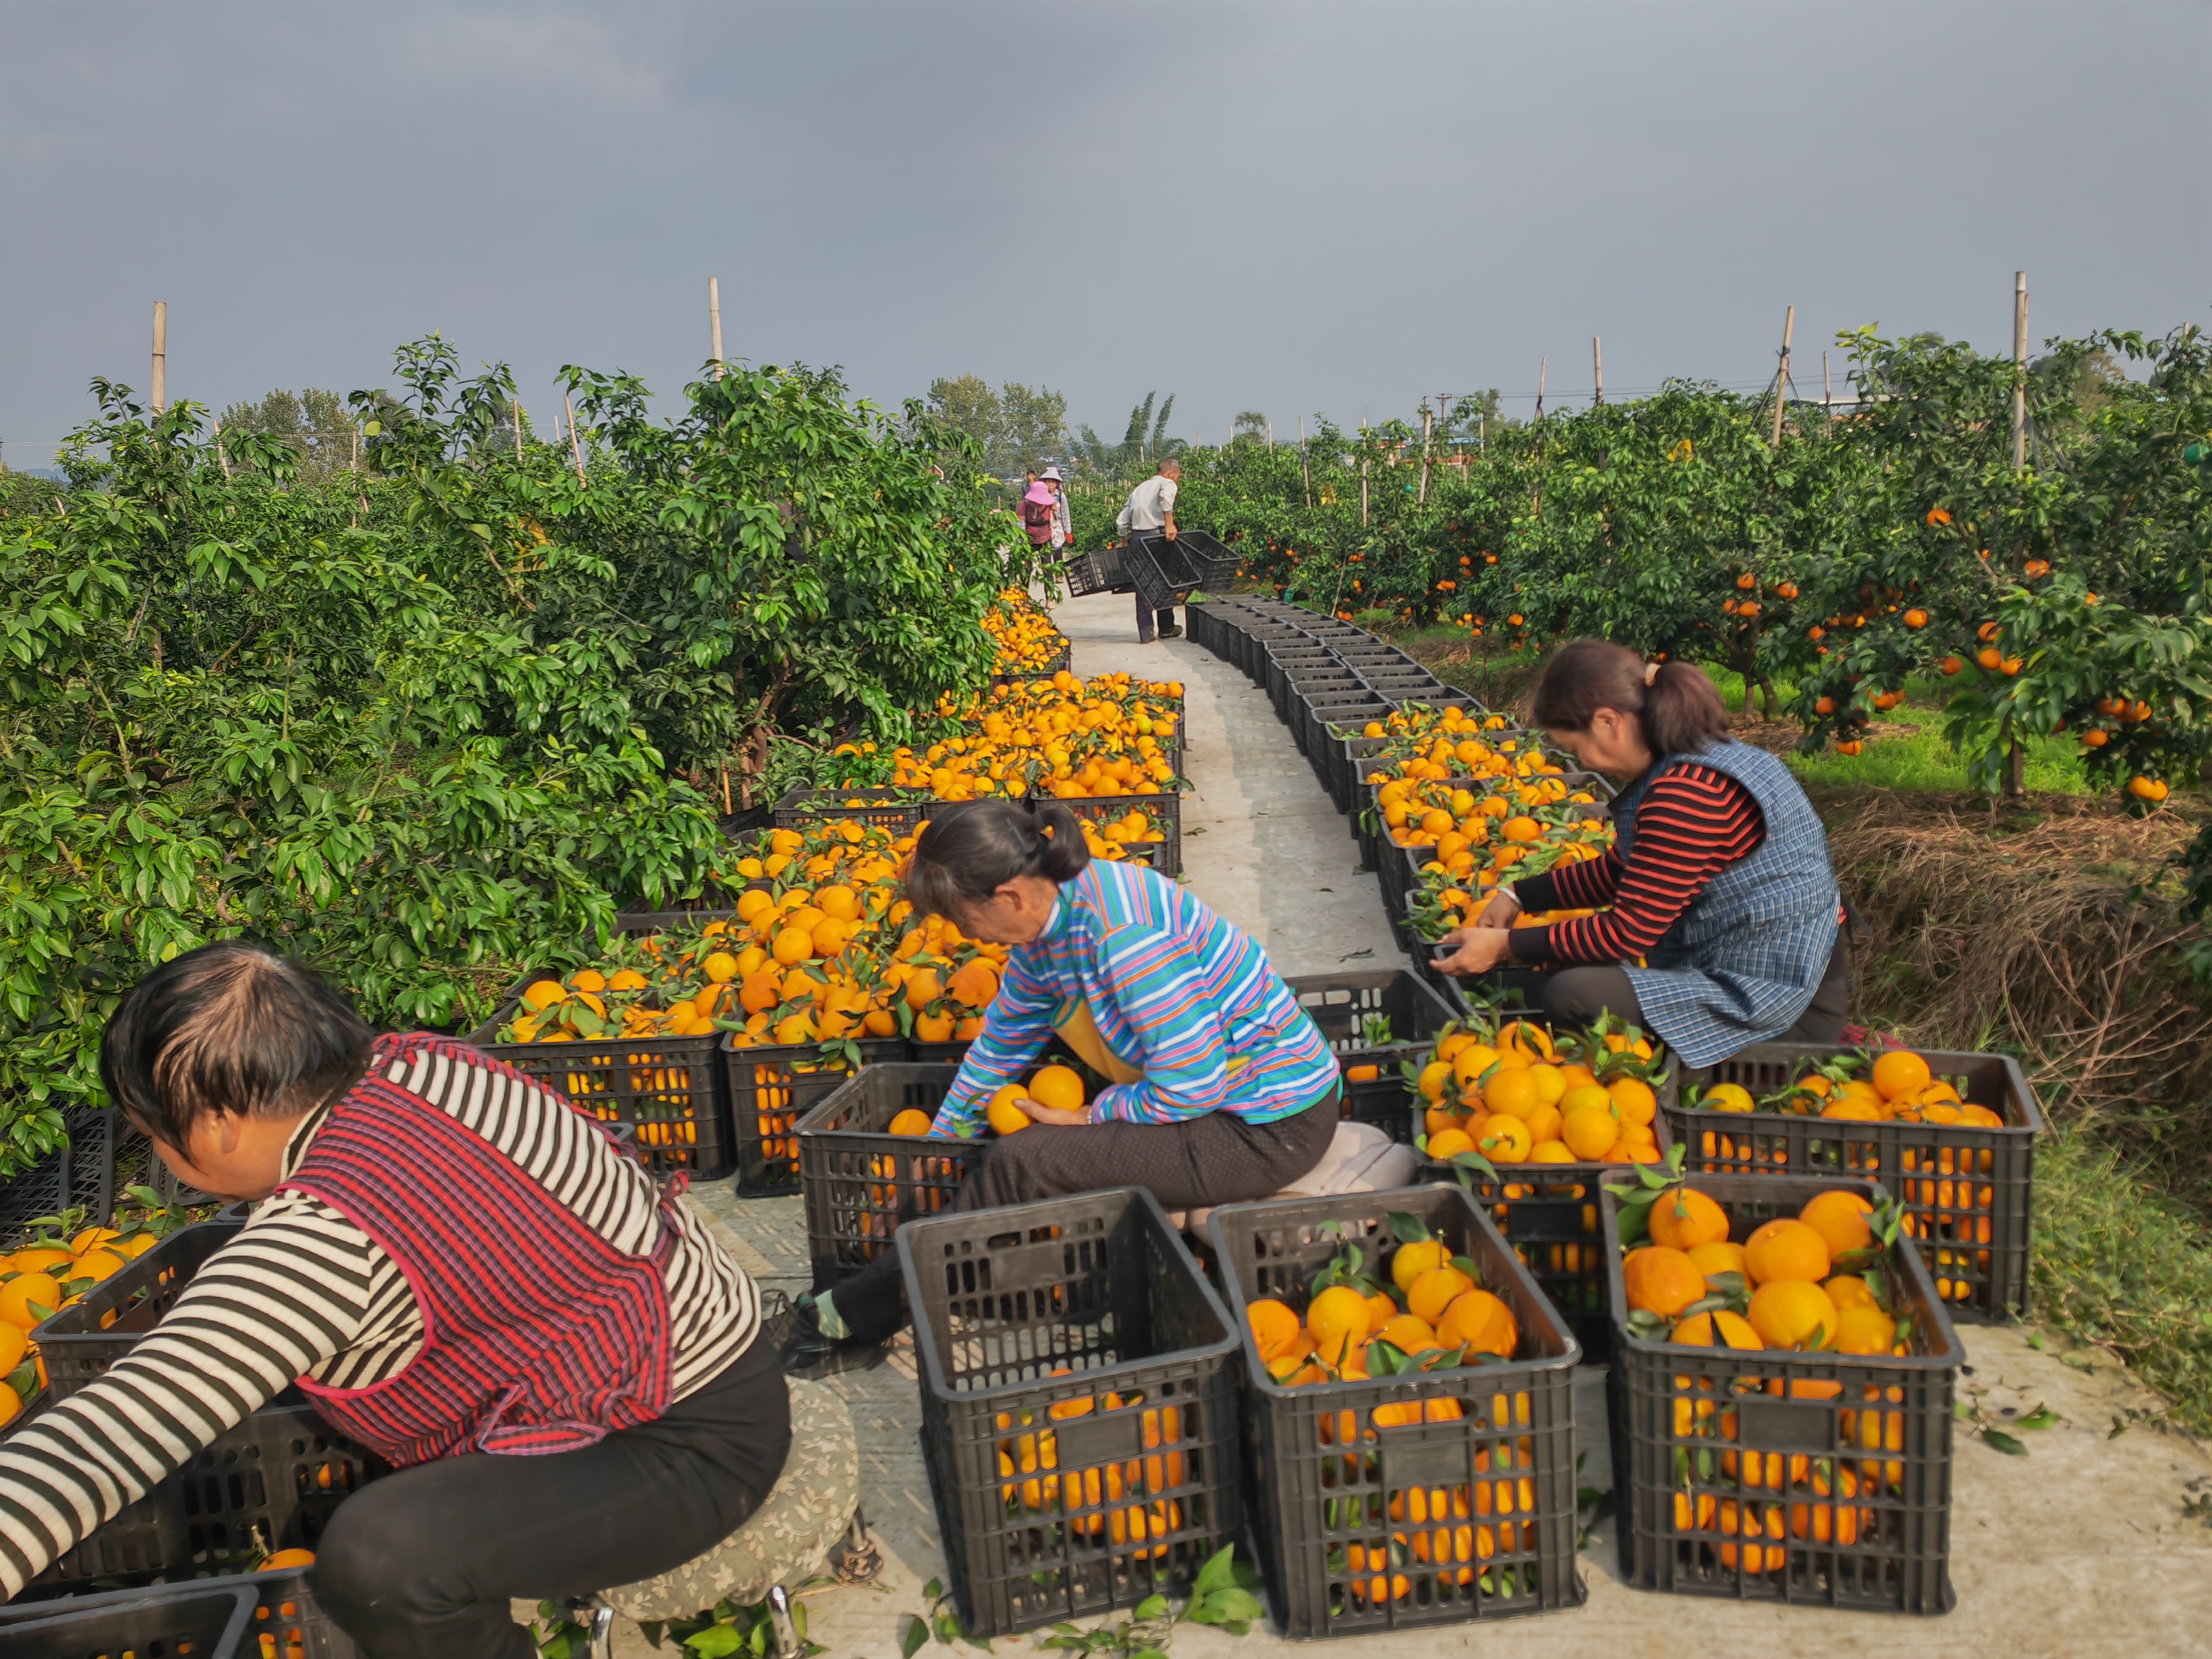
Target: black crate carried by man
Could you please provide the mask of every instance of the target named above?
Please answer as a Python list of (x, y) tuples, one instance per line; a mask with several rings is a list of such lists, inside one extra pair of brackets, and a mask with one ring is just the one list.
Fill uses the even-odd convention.
[[(1176, 459), (1161, 459), (1156, 474), (1134, 488), (1116, 520), (1116, 530), (1127, 542), (1160, 538), (1172, 543), (1179, 535), (1174, 514), (1181, 469)], [(1139, 586), (1136, 604), (1139, 642), (1179, 636), (1182, 630), (1175, 625), (1172, 602), (1164, 608), (1156, 608), (1155, 596), (1147, 594)]]

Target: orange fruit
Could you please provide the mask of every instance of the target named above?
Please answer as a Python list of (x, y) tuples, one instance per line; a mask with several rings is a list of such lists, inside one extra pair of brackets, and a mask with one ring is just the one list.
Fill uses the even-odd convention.
[(1294, 1310), (1276, 1298), (1260, 1298), (1247, 1305), (1247, 1319), (1262, 1360), (1270, 1360), (1285, 1354), (1301, 1334), (1301, 1324)]
[(1068, 1066), (1048, 1065), (1040, 1069), (1028, 1084), (1028, 1094), (1041, 1105), (1060, 1109), (1074, 1110), (1085, 1104), (1085, 1090), (1080, 1075)]
[(1309, 1306), (1305, 1326), (1315, 1339), (1320, 1356), (1332, 1365), (1346, 1361), (1350, 1343), (1364, 1341), (1369, 1331), (1370, 1310), (1358, 1291), (1345, 1285), (1333, 1285), (1322, 1291)]
[(1647, 1125), (1653, 1121), (1656, 1110), (1656, 1096), (1650, 1086), (1638, 1079), (1620, 1078), (1606, 1086), (1623, 1122)]
[(1528, 1070), (1504, 1069), (1493, 1075), (1482, 1089), (1483, 1101), (1491, 1112), (1520, 1119), (1541, 1103), (1539, 1089)]
[(1871, 1083), (1884, 1098), (1893, 1101), (1925, 1088), (1931, 1082), (1932, 1071), (1924, 1059), (1910, 1050), (1897, 1050), (1883, 1053), (1873, 1064)]
[(22, 1328), (10, 1322), (0, 1322), (0, 1378), (13, 1372), (22, 1361), (29, 1346), (27, 1334)]
[[(1605, 1088), (1591, 1082), (1573, 1084), (1555, 1104), (1564, 1117), (1578, 1109), (1594, 1108), (1611, 1114), (1613, 1109), (1613, 1097)], [(1563, 1076), (1567, 1069), (1578, 1070), (1582, 1068), (1563, 1068)]]
[(1544, 1106), (1554, 1106), (1562, 1097), (1569, 1086), (1565, 1079), (1557, 1066), (1547, 1064), (1535, 1064), (1528, 1068), (1527, 1074), (1537, 1090), (1539, 1103)]
[(1410, 1313), (1434, 1326), (1457, 1297), (1475, 1287), (1474, 1280), (1462, 1269), (1448, 1263), (1430, 1269), (1412, 1282), (1406, 1293)]
[(987, 1109), (987, 1119), (994, 1131), (1001, 1135), (1012, 1134), (1032, 1126), (1035, 1120), (1030, 1118), (1019, 1103), (1029, 1097), (1018, 1085), (1009, 1085), (994, 1093)]
[(525, 988), (522, 1000), (532, 1009), (540, 1011), (565, 1001), (568, 994), (566, 988), (557, 981), (551, 980), (539, 980)]
[[(0, 1320), (28, 1332), (61, 1306), (64, 1299), (60, 1286), (54, 1278), (43, 1271), (23, 1272), (0, 1285)], [(43, 1307), (44, 1314), (35, 1310)]]
[(1428, 1138), (1428, 1156), (1437, 1162), (1446, 1162), (1455, 1157), (1475, 1150), (1474, 1140), (1465, 1132), (1457, 1128), (1448, 1128)]
[(1726, 1310), (1694, 1315), (1675, 1325), (1668, 1340), (1686, 1346), (1724, 1346), (1733, 1349), (1756, 1350), (1765, 1346), (1758, 1332), (1742, 1317)]
[(1686, 1186), (1662, 1194), (1650, 1208), (1648, 1226), (1653, 1243), (1686, 1252), (1698, 1245), (1728, 1241), (1730, 1227), (1729, 1218), (1717, 1204), (1707, 1195)]
[(1379, 1333), (1383, 1325), (1400, 1316), (1400, 1310), (1396, 1302), (1389, 1293), (1379, 1291), (1368, 1295), (1365, 1299), (1369, 1311), (1369, 1336)]
[(1748, 1114), (1755, 1109), (1755, 1103), (1752, 1096), (1741, 1085), (1729, 1081), (1711, 1085), (1701, 1092), (1696, 1103), (1698, 1109)]
[(1747, 1317), (1767, 1346), (1784, 1349), (1802, 1349), (1818, 1335), (1820, 1347), (1832, 1349), (1838, 1341), (1840, 1318), (1833, 1304), (1818, 1284), (1799, 1279), (1782, 1279), (1762, 1285), (1751, 1299)]
[(1556, 1107), (1547, 1104), (1537, 1106), (1523, 1121), (1528, 1126), (1534, 1143), (1538, 1146), (1559, 1142), (1563, 1127), (1563, 1117)]
[(1753, 1280), (1759, 1285), (1787, 1280), (1806, 1281), (1818, 1288), (1820, 1281), (1829, 1276), (1831, 1266), (1830, 1252), (1825, 1236), (1803, 1221), (1781, 1218), (1761, 1225), (1745, 1242), (1747, 1261)]
[(1822, 1286), (1839, 1312), (1846, 1312), (1856, 1307), (1879, 1307), (1878, 1303), (1871, 1289), (1863, 1279), (1855, 1275), (1839, 1274), (1825, 1280)]
[(42, 1273), (66, 1266), (75, 1259), (71, 1250), (51, 1247), (30, 1247), (16, 1252), (10, 1257), (0, 1258), (0, 1272)]
[(786, 967), (793, 966), (811, 957), (814, 952), (813, 938), (808, 930), (794, 926), (785, 926), (775, 933), (770, 951), (775, 962)]
[(303, 1548), (289, 1548), (270, 1554), (257, 1570), (263, 1571), (289, 1571), (313, 1565), (316, 1559), (315, 1553)]
[(1443, 1101), (1444, 1084), (1454, 1076), (1452, 1066), (1440, 1060), (1426, 1065), (1420, 1075), (1418, 1086), (1422, 1097), (1433, 1104)]
[(1491, 1292), (1476, 1287), (1463, 1292), (1449, 1304), (1437, 1328), (1443, 1345), (1510, 1358), (1517, 1344), (1517, 1324), (1509, 1306)]
[(1799, 1218), (1824, 1237), (1832, 1257), (1842, 1257), (1867, 1249), (1872, 1244), (1872, 1231), (1868, 1218), (1874, 1210), (1870, 1201), (1857, 1193), (1832, 1190), (1818, 1194), (1802, 1208)]
[(1576, 1158), (1587, 1162), (1602, 1159), (1620, 1137), (1620, 1126), (1608, 1100), (1606, 1107), (1585, 1106), (1570, 1112), (1563, 1122), (1560, 1138)]
[(1528, 1125), (1519, 1118), (1500, 1113), (1487, 1120), (1477, 1148), (1494, 1164), (1518, 1164), (1528, 1160), (1534, 1142)]
[(1374, 1334), (1410, 1356), (1439, 1346), (1437, 1334), (1427, 1320), (1408, 1314), (1401, 1314), (1385, 1322)]
[(1821, 1118), (1842, 1121), (1879, 1121), (1883, 1117), (1880, 1108), (1862, 1099), (1847, 1097), (1830, 1103), (1820, 1113)]
[(1896, 1322), (1878, 1307), (1864, 1304), (1838, 1310), (1835, 1341), (1830, 1345), (1840, 1352), (1857, 1355), (1886, 1355), (1891, 1352), (1896, 1340)]
[(738, 977), (738, 958), (726, 951), (715, 951), (708, 955), (702, 965), (704, 975), (710, 982), (716, 984), (727, 984)]
[(1532, 1149), (1528, 1161), (1532, 1164), (1570, 1164), (1578, 1161), (1576, 1155), (1562, 1140), (1554, 1139), (1538, 1142)]
[(1447, 1261), (1446, 1248), (1441, 1241), (1429, 1239), (1401, 1244), (1393, 1256), (1390, 1268), (1392, 1281), (1402, 1291), (1409, 1291), (1413, 1285), (1424, 1274)]
[(94, 1246), (108, 1244), (122, 1237), (119, 1232), (111, 1228), (95, 1226), (84, 1228), (70, 1240), (68, 1248), (72, 1255), (82, 1255)]
[(907, 1109), (897, 1114), (889, 1125), (888, 1133), (901, 1136), (925, 1136), (929, 1133), (933, 1121), (931, 1115), (915, 1109)]
[(1704, 1275), (1684, 1252), (1664, 1246), (1650, 1246), (1630, 1252), (1622, 1263), (1626, 1294), (1631, 1308), (1671, 1319), (1707, 1293)]
[(1692, 1261), (1709, 1279), (1720, 1273), (1733, 1273), (1741, 1275), (1748, 1287), (1750, 1279), (1746, 1252), (1742, 1245), (1725, 1241), (1713, 1241), (1696, 1245), (1686, 1252)]
[(116, 1251), (106, 1249), (98, 1249), (75, 1258), (66, 1268), (58, 1270), (58, 1276), (64, 1281), (89, 1279), (96, 1283), (103, 1282), (127, 1265), (126, 1259)]

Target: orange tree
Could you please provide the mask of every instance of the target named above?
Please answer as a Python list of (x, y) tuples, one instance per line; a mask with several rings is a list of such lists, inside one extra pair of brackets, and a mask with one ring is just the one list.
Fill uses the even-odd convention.
[(73, 487), (0, 531), (0, 1179), (58, 1143), (62, 1106), (97, 1103), (96, 1042), (108, 1013), (147, 966), (210, 939), (248, 933), (312, 961), (382, 1024), (465, 1026), (522, 970), (586, 961), (611, 927), (617, 893), (660, 901), (697, 891), (714, 859), (722, 774), (756, 776), (764, 734), (799, 720), (902, 729), (908, 710), (988, 676), (992, 647), (979, 619), (1000, 574), (988, 526), (965, 540), (932, 442), (845, 400), (832, 378), (799, 370), (738, 370), (694, 387), (676, 422), (652, 427), (635, 382), (571, 373), (586, 411), (584, 465), (568, 447), (513, 441), (513, 385), (501, 368), (465, 380), (450, 346), (434, 338), (402, 349), (397, 389), (356, 395), (367, 439), (364, 472), (303, 485), (280, 442), (228, 432), (218, 454), (202, 409), (183, 402), (153, 417), (122, 388), (95, 382), (101, 409), (65, 451)]

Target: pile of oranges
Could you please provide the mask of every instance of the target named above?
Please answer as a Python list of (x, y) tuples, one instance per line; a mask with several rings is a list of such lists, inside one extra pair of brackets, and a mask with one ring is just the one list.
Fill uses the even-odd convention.
[(1987, 1127), (2005, 1127), (2003, 1118), (1991, 1109), (1964, 1101), (1954, 1084), (1935, 1076), (1928, 1060), (1914, 1051), (1896, 1048), (1875, 1055), (1850, 1054), (1811, 1063), (1785, 1088), (1759, 1100), (1738, 1084), (1723, 1082), (1690, 1091), (1683, 1103), (1694, 1108), (1733, 1112), (1771, 1111), (1844, 1121), (1920, 1123)]
[[(1510, 723), (1504, 715), (1468, 709), (1454, 703), (1439, 708), (1416, 702), (1404, 704), (1381, 720), (1367, 722), (1358, 735), (1369, 739), (1386, 739), (1385, 746), (1370, 761), (1426, 757), (1439, 735), (1455, 743), (1474, 734), (1512, 732)], [(1517, 736), (1494, 740), (1509, 755), (1518, 746)], [(1332, 726), (1333, 736), (1347, 738), (1352, 733)]]
[(1841, 1188), (1821, 1193), (1804, 1204), (1798, 1217), (1769, 1219), (1737, 1243), (1727, 1211), (1707, 1194), (1685, 1184), (1662, 1190), (1646, 1212), (1650, 1244), (1632, 1250), (1622, 1259), (1623, 1282), (1634, 1328), (1647, 1333), (1664, 1328), (1666, 1341), (1689, 1346), (1883, 1355), (1905, 1352), (1910, 1327), (1887, 1309), (1862, 1270), (1880, 1261), (1874, 1205), (1860, 1194)]
[[(1797, 1217), (1771, 1219), (1735, 1243), (1727, 1211), (1696, 1188), (1674, 1185), (1660, 1192), (1647, 1211), (1650, 1243), (1630, 1251), (1621, 1262), (1632, 1331), (1686, 1347), (1890, 1356), (1913, 1352), (1914, 1326), (1884, 1301), (1879, 1214), (1863, 1195), (1838, 1189), (1809, 1200)], [(1853, 1500), (1903, 1490), (1905, 1416), (1902, 1388), (1861, 1382), (1854, 1403), (1837, 1408), (1840, 1442), (1871, 1455), (1860, 1458), (1741, 1449), (1738, 1399), (1759, 1395), (1828, 1401), (1844, 1399), (1846, 1384), (1831, 1379), (1742, 1376), (1735, 1380), (1675, 1375), (1670, 1428), (1678, 1462), (1692, 1452), (1698, 1482), (1718, 1491), (1680, 1490), (1673, 1494), (1674, 1532), (1687, 1537), (1706, 1534), (1723, 1568), (1765, 1575), (1786, 1568), (1789, 1540), (1846, 1547), (1878, 1535), (1877, 1511)], [(1738, 1496), (1738, 1492), (1773, 1492), (1773, 1502)]]
[(1002, 590), (983, 615), (981, 625), (998, 647), (994, 672), (1002, 675), (1047, 672), (1066, 660), (1070, 644), (1024, 589), (1012, 587)]
[(158, 1235), (149, 1228), (115, 1229), (96, 1226), (83, 1228), (65, 1240), (41, 1236), (11, 1255), (0, 1255), (0, 1426), (9, 1423), (45, 1382), (45, 1369), (29, 1334), (39, 1324), (113, 1275), (158, 1242)]
[[(1324, 1459), (1322, 1531), (1340, 1539), (1373, 1528), (1371, 1536), (1331, 1545), (1324, 1567), (1363, 1611), (1410, 1598), (1498, 1588), (1486, 1576), (1496, 1556), (1534, 1551), (1534, 1447), (1529, 1436), (1530, 1398), (1525, 1389), (1459, 1398), (1448, 1395), (1322, 1411), (1315, 1429)], [(1358, 1273), (1358, 1259), (1344, 1252), (1311, 1283), (1304, 1315), (1277, 1297), (1255, 1299), (1246, 1306), (1247, 1322), (1261, 1364), (1277, 1384), (1292, 1389), (1419, 1373), (1449, 1372), (1486, 1356), (1510, 1360), (1521, 1342), (1517, 1322), (1508, 1304), (1476, 1282), (1474, 1266), (1411, 1216), (1392, 1215), (1393, 1235), (1402, 1240), (1383, 1262), (1387, 1281)], [(1450, 1422), (1500, 1437), (1474, 1450), (1474, 1482), (1384, 1493), (1376, 1465), (1381, 1431)], [(1487, 1425), (1468, 1416), (1488, 1399)]]
[(1650, 1079), (1663, 1062), (1650, 1041), (1633, 1027), (1597, 1029), (1557, 1041), (1544, 1027), (1524, 1020), (1478, 1021), (1449, 1024), (1425, 1060), (1405, 1067), (1425, 1131), (1416, 1140), (1429, 1158), (1443, 1164), (1466, 1157), (1494, 1165), (1656, 1163), (1662, 1156), (1656, 1138), (1657, 1096)]
[(1184, 690), (1180, 682), (1147, 682), (1123, 673), (1082, 681), (1063, 670), (1048, 678), (1005, 683), (964, 703), (948, 698), (937, 709), (942, 735), (920, 752), (904, 746), (894, 752), (894, 783), (956, 801), (994, 794), (1018, 799), (1038, 791), (1066, 797), (1158, 794), (1176, 787), (1174, 761)]
[[(1183, 1527), (1181, 1501), (1166, 1496), (1184, 1487), (1188, 1474), (1180, 1409), (1173, 1404), (1149, 1408), (1142, 1393), (1110, 1393), (1058, 1401), (1040, 1413), (1032, 1408), (995, 1413), (997, 1462), (1005, 1517), (1011, 1522), (1048, 1517), (1064, 1522), (1076, 1538), (1117, 1549), (1136, 1544), (1136, 1556), (1165, 1559), (1169, 1540)], [(1139, 1427), (1145, 1456), (1066, 1472), (1060, 1468), (1056, 1432), (1046, 1425), (1088, 1417), (1097, 1412), (1139, 1412)], [(1054, 1378), (1073, 1375), (1067, 1367), (1053, 1370)]]

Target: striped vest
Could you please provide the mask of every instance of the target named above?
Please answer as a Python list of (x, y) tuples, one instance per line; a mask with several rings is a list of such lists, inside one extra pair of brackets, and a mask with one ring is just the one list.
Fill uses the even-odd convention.
[(467, 1451), (539, 1455), (577, 1449), (662, 1415), (670, 1397), (669, 1314), (661, 1273), (678, 1232), (666, 1214), (653, 1256), (629, 1256), (609, 1243), (497, 1148), (441, 1110), (389, 1080), (426, 1054), (447, 1054), (529, 1084), (511, 1068), (449, 1039), (418, 1034), (379, 1037), (371, 1071), (333, 1107), (296, 1171), (278, 1190), (307, 1193), (338, 1210), (389, 1255), (407, 1278), (426, 1323), (424, 1346), (400, 1374), (362, 1389), (332, 1389), (303, 1377), (299, 1384), (332, 1425), (401, 1467)]
[(1663, 757), (1613, 803), (1617, 849), (1625, 860), (1633, 843), (1637, 808), (1653, 780), (1680, 765), (1701, 764), (1735, 780), (1751, 794), (1764, 817), (1765, 837), (1750, 855), (1725, 866), (1692, 901), (1646, 958), (1649, 967), (1626, 969), (1648, 1024), (1688, 1066), (1708, 1066), (1788, 1030), (1812, 1002), (1834, 946), (1840, 901), (1823, 825), (1784, 762), (1755, 747), (1729, 739), (1698, 752)]

